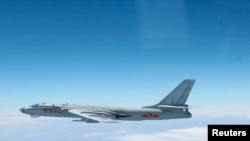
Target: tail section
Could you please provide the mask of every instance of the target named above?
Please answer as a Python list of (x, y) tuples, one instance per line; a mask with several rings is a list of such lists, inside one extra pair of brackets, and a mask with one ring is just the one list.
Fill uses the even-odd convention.
[(165, 107), (182, 106), (186, 106), (185, 104), (188, 97), (193, 86), (195, 82), (195, 80), (193, 79), (185, 79), (173, 90), (165, 97), (158, 103), (154, 105), (150, 106), (143, 107), (146, 108), (154, 108)]

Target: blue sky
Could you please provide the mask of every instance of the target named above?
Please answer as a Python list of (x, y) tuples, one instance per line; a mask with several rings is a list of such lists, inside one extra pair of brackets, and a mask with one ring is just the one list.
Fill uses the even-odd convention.
[[(142, 136), (148, 135), (149, 139), (164, 140), (169, 134), (188, 133), (192, 131), (203, 131), (189, 140), (206, 140), (206, 124), (223, 122), (234, 123), (249, 123), (248, 109), (244, 108), (250, 106), (248, 101), (250, 97), (249, 79), (250, 63), (250, 39), (249, 35), (250, 29), (250, 3), (246, 0), (239, 1), (229, 0), (214, 0), (206, 1), (192, 0), (186, 1), (154, 0), (124, 0), (120, 1), (114, 0), (88, 0), (82, 1), (76, 0), (68, 1), (64, 0), (42, 1), (25, 0), (21, 1), (10, 0), (0, 2), (0, 97), (0, 106), (6, 108), (1, 108), (0, 120), (0, 140), (18, 140), (14, 136), (10, 136), (14, 129), (22, 140), (32, 140), (38, 136), (41, 140), (52, 140), (56, 139), (67, 140), (74, 135), (74, 140), (81, 140), (86, 138), (90, 140), (140, 140)], [(46, 102), (60, 104), (64, 103), (77, 104), (139, 107), (156, 103), (181, 81), (187, 78), (197, 79), (187, 103), (191, 105), (197, 105), (192, 109), (194, 118), (185, 120), (153, 122), (149, 121), (142, 122), (122, 123), (117, 125), (107, 124), (92, 125), (72, 123), (70, 119), (31, 119), (19, 112), (20, 107), (41, 102)], [(68, 134), (63, 134), (71, 131), (77, 129), (76, 133)], [(48, 137), (50, 132), (55, 133), (53, 138)], [(36, 133), (44, 128), (45, 132), (37, 134)], [(151, 128), (140, 128), (143, 126), (150, 126)], [(20, 129), (25, 126), (25, 131)], [(26, 130), (29, 134), (23, 134)]]

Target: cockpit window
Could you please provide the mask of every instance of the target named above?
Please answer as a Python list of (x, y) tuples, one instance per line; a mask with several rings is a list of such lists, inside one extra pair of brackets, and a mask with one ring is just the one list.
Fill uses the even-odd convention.
[(35, 104), (30, 107), (38, 107), (39, 105), (40, 104)]
[(30, 107), (49, 107), (56, 106), (54, 104), (42, 103), (38, 104), (34, 104)]

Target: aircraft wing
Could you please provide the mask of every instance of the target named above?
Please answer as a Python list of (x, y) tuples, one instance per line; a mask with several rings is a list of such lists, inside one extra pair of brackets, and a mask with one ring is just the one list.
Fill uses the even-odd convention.
[(83, 111), (79, 109), (70, 109), (72, 110), (68, 110), (68, 112), (75, 115), (80, 117), (84, 119), (87, 119), (86, 122), (93, 123), (102, 122), (117, 123), (118, 123), (117, 121), (113, 119), (109, 116), (111, 114), (107, 112), (106, 113), (104, 112), (88, 111), (90, 110), (86, 111)]

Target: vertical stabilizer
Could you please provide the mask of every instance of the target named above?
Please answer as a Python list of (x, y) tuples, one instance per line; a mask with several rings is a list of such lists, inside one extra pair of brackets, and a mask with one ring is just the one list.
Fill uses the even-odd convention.
[(152, 108), (157, 106), (158, 107), (159, 105), (180, 106), (184, 106), (186, 102), (192, 88), (195, 82), (195, 80), (193, 79), (186, 79), (184, 80), (174, 89), (165, 97), (158, 103), (154, 105), (150, 106), (146, 106), (145, 108)]

